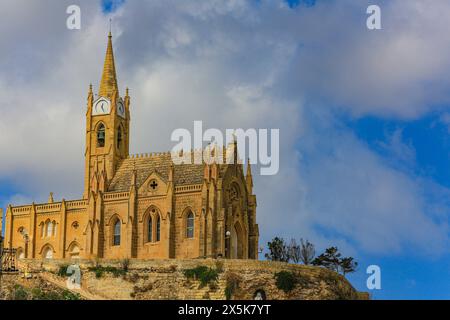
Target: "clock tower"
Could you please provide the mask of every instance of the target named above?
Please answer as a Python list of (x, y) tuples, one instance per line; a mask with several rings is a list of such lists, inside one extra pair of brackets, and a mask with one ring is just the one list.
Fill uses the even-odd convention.
[(126, 91), (125, 97), (120, 97), (117, 81), (111, 31), (108, 36), (108, 42), (102, 77), (101, 80), (98, 95), (94, 95), (92, 85), (90, 85), (88, 96), (86, 119), (85, 173), (83, 198), (88, 199), (91, 192), (97, 193), (99, 191), (104, 192), (108, 190), (109, 181), (113, 178), (118, 167), (122, 160), (127, 158), (129, 154), (130, 99), (128, 89)]

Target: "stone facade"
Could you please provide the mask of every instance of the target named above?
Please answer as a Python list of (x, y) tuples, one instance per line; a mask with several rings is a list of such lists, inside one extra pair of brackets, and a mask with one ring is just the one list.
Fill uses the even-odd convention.
[[(85, 174), (83, 198), (78, 200), (55, 202), (51, 193), (47, 204), (32, 204), (21, 206), (8, 206), (5, 221), (5, 246), (18, 249), (18, 258), (39, 259), (92, 259), (96, 258), (111, 259), (133, 258), (144, 259), (178, 259), (221, 256), (238, 259), (257, 259), (259, 231), (256, 222), (256, 197), (253, 193), (253, 182), (250, 165), (245, 175), (243, 165), (236, 160), (234, 164), (204, 163), (200, 165), (185, 164), (175, 165), (170, 153), (156, 153), (137, 155), (129, 155), (131, 104), (128, 88), (123, 99), (119, 94), (113, 53), (112, 38), (110, 33), (99, 92), (96, 98), (91, 84), (89, 89), (86, 116)], [(225, 155), (237, 158), (237, 145), (234, 143), (220, 151)], [(202, 150), (186, 153), (190, 158), (201, 154)]]

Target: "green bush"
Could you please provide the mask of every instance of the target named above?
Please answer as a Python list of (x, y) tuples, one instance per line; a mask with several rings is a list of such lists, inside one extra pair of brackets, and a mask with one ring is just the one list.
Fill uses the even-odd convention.
[(189, 279), (198, 279), (200, 275), (208, 271), (208, 267), (204, 266), (197, 266), (199, 267), (184, 270), (184, 275)]
[(200, 282), (200, 287), (204, 287), (212, 282), (217, 281), (219, 273), (216, 269), (209, 268), (205, 266), (197, 266), (199, 267), (184, 270), (184, 274), (188, 279), (192, 279), (199, 280)]
[(11, 298), (14, 300), (29, 300), (27, 299), (36, 300), (80, 300), (81, 296), (68, 290), (60, 291), (61, 290), (43, 291), (40, 287), (35, 287), (30, 290), (23, 287), (19, 285), (15, 285), (13, 289), (12, 296)]
[(66, 277), (67, 275), (67, 270), (69, 266), (70, 265), (60, 265), (58, 270), (57, 275), (61, 277)]
[(104, 273), (108, 273), (113, 274), (114, 277), (117, 277), (125, 275), (128, 272), (123, 269), (120, 269), (112, 266), (108, 266), (104, 267), (105, 266), (97, 265), (99, 266), (91, 267), (88, 270), (95, 273), (96, 278), (100, 278), (102, 277)]
[(282, 271), (275, 274), (276, 285), (278, 289), (282, 290), (286, 293), (288, 293), (294, 289), (297, 282), (297, 280), (295, 274), (291, 272), (286, 271)]
[(116, 268), (116, 267), (109, 266), (104, 268), (105, 272), (113, 274), (114, 277), (117, 277), (125, 275), (127, 272), (127, 270), (123, 269)]
[(40, 288), (33, 288), (31, 292), (32, 296), (32, 300), (42, 300), (42, 290), (41, 292)]
[(28, 292), (23, 287), (19, 285), (15, 285), (14, 288), (13, 296), (13, 300), (27, 300), (28, 298)]
[(233, 291), (232, 287), (231, 287), (227, 285), (225, 289), (225, 294), (226, 300), (231, 300), (231, 299), (233, 295)]
[(238, 289), (242, 279), (240, 276), (232, 272), (228, 272), (226, 275), (226, 282), (225, 295), (227, 300), (231, 300), (236, 290)]
[(94, 271), (96, 278), (101, 278), (103, 275), (103, 269), (100, 268), (96, 268)]
[(58, 292), (52, 291), (51, 291), (42, 295), (41, 301), (42, 300), (62, 300), (61, 296)]
[(73, 293), (68, 290), (64, 290), (62, 294), (62, 299), (65, 300), (80, 300), (81, 298), (81, 296), (79, 294)]
[(130, 259), (128, 258), (124, 258), (126, 259), (122, 259), (120, 263), (121, 265), (122, 270), (126, 273), (127, 271), (128, 273), (130, 263)]

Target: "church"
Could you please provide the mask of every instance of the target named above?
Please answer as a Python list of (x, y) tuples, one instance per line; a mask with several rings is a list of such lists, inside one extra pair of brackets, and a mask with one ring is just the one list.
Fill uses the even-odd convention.
[[(78, 200), (55, 202), (51, 193), (47, 203), (16, 206), (8, 205), (5, 221), (0, 221), (0, 225), (5, 224), (4, 248), (16, 249), (18, 259), (180, 259), (203, 258), (258, 259), (259, 230), (256, 221), (256, 197), (253, 193), (253, 182), (250, 164), (246, 168), (236, 160), (234, 164), (205, 163), (201, 164), (174, 164), (170, 152), (129, 155), (130, 127), (132, 108), (128, 88), (122, 98), (119, 94), (111, 32), (108, 37), (106, 55), (98, 95), (94, 95), (92, 84), (89, 88), (86, 113), (86, 136), (84, 190), (82, 198)], [(231, 148), (237, 155), (237, 142), (223, 149), (224, 154)]]

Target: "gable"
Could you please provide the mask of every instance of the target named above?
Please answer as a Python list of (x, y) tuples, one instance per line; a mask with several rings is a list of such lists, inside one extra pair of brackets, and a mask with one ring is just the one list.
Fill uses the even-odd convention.
[(157, 170), (154, 170), (148, 177), (143, 184), (139, 187), (138, 192), (140, 196), (148, 196), (163, 195), (167, 194), (168, 190), (168, 184), (166, 179), (159, 174)]

